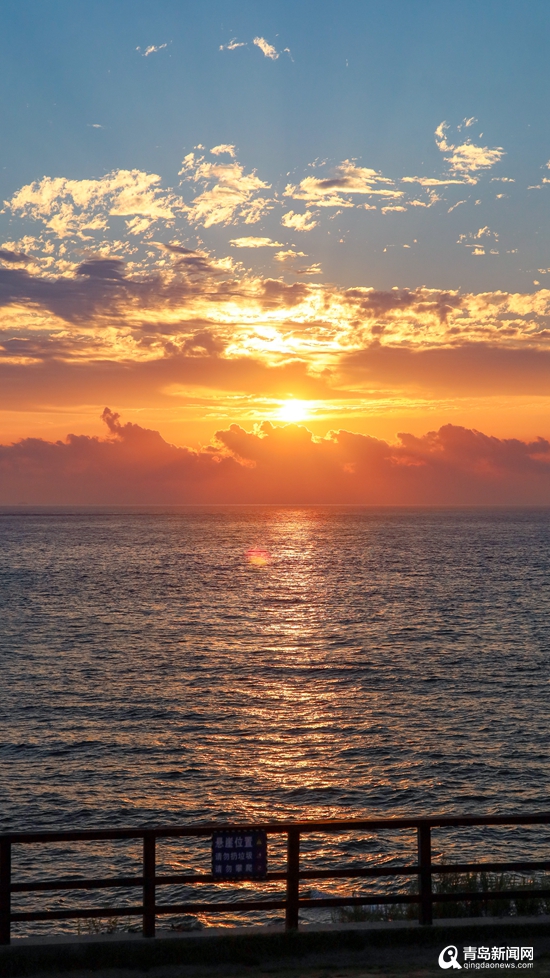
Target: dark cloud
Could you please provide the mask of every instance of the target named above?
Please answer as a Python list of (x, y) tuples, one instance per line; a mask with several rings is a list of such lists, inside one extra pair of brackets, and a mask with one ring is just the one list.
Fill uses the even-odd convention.
[(210, 330), (201, 330), (186, 340), (183, 346), (183, 352), (190, 355), (204, 355), (205, 353), (209, 356), (216, 357), (223, 353), (226, 344), (220, 339), (214, 336)]
[(452, 394), (459, 396), (508, 394), (512, 395), (527, 394), (550, 395), (550, 351), (533, 348), (504, 347), (485, 343), (464, 343), (448, 348), (417, 349), (373, 343), (369, 348), (346, 355), (340, 360), (341, 380), (357, 384), (384, 385), (402, 390)]
[(158, 432), (120, 421), (119, 415), (106, 407), (102, 416), (111, 436), (106, 439), (69, 435), (66, 440), (53, 443), (38, 439), (25, 439), (11, 446), (0, 446), (0, 503), (4, 505), (41, 504), (73, 505), (220, 503), (345, 503), (380, 505), (550, 505), (550, 444), (545, 438), (526, 443), (515, 439), (498, 439), (470, 429), (447, 425), (420, 438), (403, 433), (396, 444), (348, 431), (335, 432), (323, 439), (315, 439), (304, 426), (275, 426), (267, 421), (253, 433), (234, 425), (217, 433), (215, 444), (200, 452), (167, 444)]
[(90, 259), (80, 264), (76, 270), (76, 274), (89, 277), (110, 280), (121, 280), (124, 276), (125, 263), (119, 259)]
[(195, 250), (187, 248), (183, 246), (172, 244), (162, 244), (161, 246), (168, 251), (176, 254), (185, 255), (192, 255), (197, 254)]
[(392, 313), (398, 312), (414, 311), (416, 315), (435, 315), (440, 322), (446, 322), (449, 315), (453, 310), (461, 309), (464, 304), (464, 298), (454, 293), (432, 291), (428, 292), (422, 288), (413, 290), (403, 289), (393, 289), (389, 291), (373, 290), (366, 291), (354, 288), (346, 290), (345, 296), (357, 304), (358, 309), (370, 318), (385, 317)]
[[(118, 259), (90, 259), (77, 266), (75, 277), (60, 276), (48, 278), (41, 275), (31, 275), (25, 269), (0, 268), (0, 306), (15, 305), (26, 307), (40, 307), (70, 323), (86, 322), (91, 327), (96, 319), (107, 316), (122, 319), (129, 314), (129, 307), (133, 318), (142, 309), (170, 307), (196, 297), (197, 289), (212, 301), (218, 301), (228, 294), (228, 284), (216, 282), (221, 276), (227, 277), (227, 272), (219, 269), (208, 259), (199, 255), (191, 255), (181, 259), (183, 275), (167, 283), (159, 273), (130, 278), (124, 275), (124, 262)], [(196, 282), (197, 276), (201, 279), (199, 286)], [(213, 287), (209, 293), (211, 282)]]
[[(13, 305), (41, 307), (70, 323), (86, 321), (91, 323), (94, 316), (108, 312), (115, 315), (117, 305), (121, 300), (144, 293), (146, 288), (145, 284), (132, 281), (123, 280), (120, 275), (109, 274), (105, 275), (86, 271), (76, 279), (63, 277), (48, 279), (44, 277), (31, 275), (26, 270), (0, 268), (0, 306)], [(98, 262), (88, 262), (81, 266), (96, 266)]]
[(185, 272), (189, 275), (212, 275), (216, 277), (227, 275), (227, 270), (218, 267), (215, 262), (206, 254), (180, 245), (160, 243), (158, 246), (176, 256), (182, 256), (175, 263), (175, 267)]
[(208, 257), (195, 252), (189, 252), (176, 262), (176, 267), (183, 270), (190, 275), (212, 275), (216, 277), (227, 275), (226, 270), (218, 268)]
[(292, 307), (303, 301), (310, 293), (310, 287), (303, 283), (296, 283), (288, 285), (279, 279), (264, 279), (260, 293), (260, 298), (264, 308), (277, 307), (281, 306)]
[(22, 253), (0, 248), (0, 260), (12, 264), (27, 264), (31, 262), (31, 259), (26, 255)]
[(0, 503), (9, 504), (72, 503), (76, 504), (145, 503), (154, 499), (168, 503), (184, 502), (202, 492), (208, 497), (208, 486), (226, 472), (230, 482), (232, 473), (241, 469), (233, 459), (206, 452), (202, 453), (169, 445), (157, 433), (132, 424), (120, 424), (119, 415), (106, 408), (102, 416), (112, 436), (108, 440), (70, 434), (65, 441), (52, 443), (39, 439), (26, 439), (11, 446), (0, 446)]
[[(48, 361), (54, 358), (71, 358), (74, 351), (74, 337), (68, 336), (34, 333), (14, 335), (10, 331), (0, 330), (0, 363), (3, 358), (23, 358), (27, 360)], [(0, 391), (0, 404), (2, 396)]]
[[(393, 290), (348, 289), (258, 277), (236, 272), (233, 266), (179, 245), (167, 246), (177, 258), (170, 268), (148, 274), (127, 274), (122, 259), (89, 257), (70, 275), (31, 274), (23, 267), (0, 267), (0, 306), (15, 308), (0, 332), (0, 359), (23, 357), (28, 363), (4, 363), (0, 368), (0, 404), (37, 405), (97, 403), (115, 398), (123, 407), (131, 396), (145, 396), (144, 406), (167, 400), (166, 387), (180, 383), (245, 393), (330, 399), (367, 396), (371, 390), (420, 395), (550, 394), (550, 292), (543, 290), (533, 295), (484, 294), (476, 296), (426, 288)], [(266, 338), (265, 324), (280, 336), (280, 344)], [(33, 359), (43, 360), (43, 371), (35, 370)], [(285, 357), (285, 364), (267, 366)]]
[(0, 407), (7, 409), (34, 409), (49, 405), (95, 404), (114, 400), (122, 406), (175, 404), (174, 395), (165, 392), (167, 388), (196, 386), (211, 390), (248, 393), (285, 398), (291, 392), (297, 397), (324, 398), (330, 393), (325, 379), (311, 377), (304, 362), (297, 361), (271, 367), (251, 358), (226, 358), (217, 355), (203, 356), (198, 348), (188, 352), (145, 361), (94, 360), (89, 362), (67, 361), (60, 358), (53, 358), (30, 364), (0, 362)]

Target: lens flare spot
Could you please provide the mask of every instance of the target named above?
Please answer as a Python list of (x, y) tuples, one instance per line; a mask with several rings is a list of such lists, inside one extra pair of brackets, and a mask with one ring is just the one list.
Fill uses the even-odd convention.
[(308, 403), (300, 400), (291, 399), (282, 403), (277, 413), (277, 419), (288, 422), (293, 423), (305, 420), (309, 416)]
[(250, 548), (245, 555), (249, 565), (261, 567), (266, 566), (271, 563), (271, 556), (267, 551), (256, 548)]

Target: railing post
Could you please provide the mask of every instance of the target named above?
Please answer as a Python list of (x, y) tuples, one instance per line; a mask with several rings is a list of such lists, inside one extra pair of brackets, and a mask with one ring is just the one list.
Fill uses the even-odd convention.
[(431, 861), (431, 829), (429, 823), (422, 823), (418, 825), (418, 853), (419, 875), (419, 892), (420, 896), (419, 913), (419, 923), (422, 925), (432, 925), (432, 884)]
[(156, 903), (155, 890), (156, 860), (155, 855), (155, 843), (156, 841), (154, 832), (145, 832), (143, 838), (143, 937), (155, 937), (155, 931)]
[(0, 839), (0, 945), (10, 945), (11, 908), (11, 844), (9, 839)]
[(287, 865), (286, 919), (286, 930), (298, 930), (299, 903), (299, 870), (300, 848), (300, 833), (298, 828), (289, 828), (288, 832)]

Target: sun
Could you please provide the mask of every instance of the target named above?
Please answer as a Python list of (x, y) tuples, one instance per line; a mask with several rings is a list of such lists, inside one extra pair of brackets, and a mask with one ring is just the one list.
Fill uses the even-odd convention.
[(277, 413), (278, 419), (284, 421), (292, 423), (303, 421), (309, 416), (308, 402), (292, 399), (282, 403)]

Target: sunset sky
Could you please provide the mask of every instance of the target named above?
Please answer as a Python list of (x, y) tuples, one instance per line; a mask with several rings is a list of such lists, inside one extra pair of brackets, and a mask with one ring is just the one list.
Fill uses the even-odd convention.
[(415, 503), (550, 502), (550, 130), (548, 124), (550, 6), (542, 0), (374, 0), (245, 2), (4, 0), (1, 13), (2, 72), (0, 261), (0, 503), (249, 501)]

